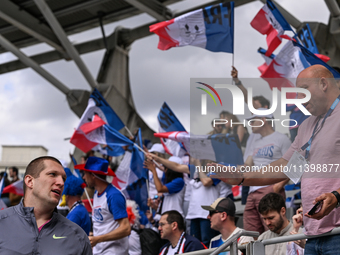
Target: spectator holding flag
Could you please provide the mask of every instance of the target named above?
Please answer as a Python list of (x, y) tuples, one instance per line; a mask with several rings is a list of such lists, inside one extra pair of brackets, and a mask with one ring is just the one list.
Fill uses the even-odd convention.
[(91, 229), (91, 220), (87, 211), (84, 205), (81, 200), (81, 197), (84, 191), (85, 184), (82, 179), (78, 178), (71, 173), (70, 169), (65, 168), (65, 170), (67, 177), (66, 181), (65, 181), (63, 194), (66, 195), (66, 201), (67, 205), (70, 209), (69, 213), (68, 213), (66, 218), (79, 225), (85, 232), (88, 236)]
[(128, 255), (129, 244), (128, 237), (130, 235), (131, 229), (126, 208), (126, 199), (120, 191), (111, 184), (106, 181), (106, 176), (115, 176), (114, 172), (109, 167), (109, 162), (103, 158), (93, 157), (89, 157), (86, 162), (86, 164), (80, 164), (75, 166), (75, 169), (79, 169), (83, 174), (83, 178), (88, 186), (95, 188), (95, 192), (93, 200), (93, 210), (92, 214), (93, 228), (93, 236), (89, 236), (94, 255), (103, 255), (107, 254), (114, 255)]

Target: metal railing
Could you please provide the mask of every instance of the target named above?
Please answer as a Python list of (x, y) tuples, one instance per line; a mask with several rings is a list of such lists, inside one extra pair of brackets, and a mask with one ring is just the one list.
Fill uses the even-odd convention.
[(238, 247), (237, 240), (242, 236), (258, 237), (260, 233), (252, 231), (241, 230), (241, 231), (235, 234), (231, 237), (219, 247), (210, 249), (202, 250), (186, 253), (184, 254), (191, 255), (208, 255), (208, 254), (212, 255), (216, 255), (220, 253), (221, 252), (229, 250), (229, 249), (226, 248), (230, 246), (230, 254), (231, 255), (237, 255), (238, 253), (238, 249), (240, 248), (244, 248), (246, 247), (242, 245), (242, 247)]
[(293, 241), (304, 239), (310, 239), (328, 236), (340, 234), (340, 226), (339, 228), (335, 228), (331, 231), (330, 232), (318, 235), (313, 235), (313, 236), (302, 234), (298, 234), (286, 236), (278, 237), (273, 238), (254, 242), (249, 244), (250, 246), (250, 255), (265, 255), (265, 246), (268, 245)]
[(327, 233), (313, 236), (302, 234), (298, 234), (273, 238), (259, 241), (251, 242), (249, 244), (238, 246), (237, 241), (239, 237), (244, 236), (259, 237), (259, 232), (249, 231), (243, 230), (234, 235), (219, 247), (217, 248), (208, 249), (185, 253), (183, 254), (190, 255), (216, 255), (222, 252), (226, 251), (230, 251), (230, 255), (237, 255), (238, 249), (243, 250), (247, 249), (250, 253), (246, 255), (265, 255), (265, 246), (279, 243), (283, 243), (293, 241), (304, 239), (309, 239), (322, 237), (340, 234), (340, 228), (335, 228), (331, 231)]

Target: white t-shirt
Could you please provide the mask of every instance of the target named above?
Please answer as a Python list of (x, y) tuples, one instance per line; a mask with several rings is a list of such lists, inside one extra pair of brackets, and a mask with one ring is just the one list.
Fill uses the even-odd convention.
[(136, 231), (132, 230), (131, 229), (131, 233), (129, 237), (129, 255), (141, 255), (142, 253), (141, 247), (139, 234)]
[[(290, 139), (285, 135), (275, 131), (271, 134), (264, 137), (261, 136), (253, 141), (251, 149), (254, 166), (258, 166), (260, 167), (265, 166), (276, 160), (280, 159), (290, 147), (291, 143)], [(256, 190), (267, 186), (250, 186), (249, 193), (256, 191)]]
[[(122, 193), (111, 184), (109, 184), (103, 193), (99, 195), (97, 191), (95, 192), (93, 200), (93, 214), (92, 212), (93, 230), (94, 236), (106, 234), (119, 227), (117, 220), (124, 218), (127, 218), (126, 203), (125, 198)], [(129, 244), (128, 237), (125, 237), (118, 240), (98, 243), (93, 249), (93, 254), (96, 255), (102, 254), (119, 255), (127, 255), (128, 253)]]
[(162, 208), (162, 213), (163, 213), (170, 210), (175, 210), (177, 211), (184, 217), (183, 205), (185, 189), (185, 184), (183, 179), (181, 178), (176, 178), (171, 182), (164, 185), (168, 188), (169, 192), (163, 194), (164, 196)]
[(201, 205), (209, 205), (213, 203), (219, 196), (220, 192), (220, 188), (219, 187), (214, 185), (207, 187), (204, 186), (201, 181), (197, 182), (193, 178), (189, 183), (191, 187), (191, 198), (189, 204), (188, 212), (186, 218), (187, 219), (194, 219), (198, 218), (207, 219), (209, 212), (201, 207)]
[(243, 156), (244, 162), (247, 160), (248, 156), (251, 156), (252, 154), (251, 148), (252, 148), (254, 141), (255, 141), (260, 138), (261, 138), (261, 135), (257, 133), (251, 133), (248, 138), (245, 151), (244, 154), (244, 158)]
[[(229, 237), (225, 240), (223, 239), (221, 234), (211, 239), (209, 246), (209, 249), (212, 248), (218, 247), (225, 242), (231, 237), (243, 229), (236, 227), (236, 228)], [(249, 242), (254, 241), (253, 237), (243, 236), (241, 236), (238, 241), (238, 245), (249, 243)], [(231, 253), (228, 252), (223, 252), (218, 254), (222, 255), (226, 255)], [(239, 249), (238, 254), (238, 255), (242, 255), (242, 253)]]
[(232, 194), (232, 185), (228, 184), (224, 183), (226, 182), (221, 181), (217, 186), (220, 190), (219, 195), (219, 197), (226, 197), (231, 194)]

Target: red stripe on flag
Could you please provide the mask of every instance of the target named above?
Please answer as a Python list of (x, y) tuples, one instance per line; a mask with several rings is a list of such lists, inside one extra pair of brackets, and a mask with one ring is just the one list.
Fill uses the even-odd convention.
[(97, 143), (92, 142), (88, 140), (84, 134), (76, 130), (72, 136), (70, 140), (71, 143), (81, 150), (86, 153), (92, 149), (93, 147), (97, 145)]
[(159, 36), (159, 40), (158, 49), (163, 50), (167, 50), (170, 48), (179, 46), (179, 42), (171, 37), (167, 32), (168, 26), (174, 23), (175, 19), (171, 19), (173, 20), (165, 21), (161, 22), (150, 26), (149, 28), (150, 32), (153, 32)]
[(94, 115), (93, 120), (82, 125), (80, 128), (85, 134), (87, 134), (100, 127), (106, 124), (106, 122), (97, 115)]

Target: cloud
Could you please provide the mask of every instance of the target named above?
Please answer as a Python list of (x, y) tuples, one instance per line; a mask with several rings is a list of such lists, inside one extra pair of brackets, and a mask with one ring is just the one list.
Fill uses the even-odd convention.
[[(129, 68), (131, 88), (137, 111), (151, 128), (157, 129), (156, 117), (162, 104), (166, 101), (186, 128), (190, 129), (190, 78), (217, 78), (230, 77), (232, 54), (210, 52), (203, 49), (190, 46), (163, 51), (157, 50), (158, 36), (152, 35), (134, 42), (131, 46), (129, 57), (130, 64)], [(63, 139), (71, 136), (78, 123), (79, 119), (69, 108), (65, 95), (31, 69), (26, 69), (1, 75), (0, 86), (0, 137), (1, 145), (44, 145), (49, 151), (49, 155), (55, 156), (68, 161), (68, 153), (73, 151), (74, 146)], [(239, 71), (239, 76), (252, 78), (260, 76), (256, 66), (262, 65), (263, 61), (256, 51), (260, 46), (266, 48), (265, 37), (250, 27), (250, 22), (262, 6), (260, 0), (235, 8), (235, 45), (234, 64)], [(76, 66), (72, 61), (59, 60), (42, 66), (71, 89), (82, 89), (90, 91), (90, 87)], [(309, 1), (278, 0), (280, 4), (302, 21), (309, 20), (327, 22), (329, 12), (324, 2), (310, 4)], [(104, 26), (107, 35), (111, 34), (118, 25), (130, 28), (136, 27), (155, 20), (144, 14)], [(80, 56), (85, 62), (93, 76), (96, 77), (105, 51), (101, 50)], [(100, 29), (96, 28), (70, 37), (71, 42), (80, 42), (101, 37)], [(180, 11), (211, 1), (207, 0), (188, 0), (170, 6), (171, 10)], [(37, 46), (27, 48), (23, 50), (26, 54), (31, 55), (41, 51), (50, 50), (49, 46), (41, 44)], [(267, 97), (271, 97), (269, 87), (265, 83), (254, 90), (255, 95), (263, 94)], [(6, 62), (16, 58), (10, 53), (0, 54), (0, 62)], [(243, 79), (246, 86), (251, 86), (251, 80)], [(210, 131), (210, 119), (206, 128), (206, 132)]]

